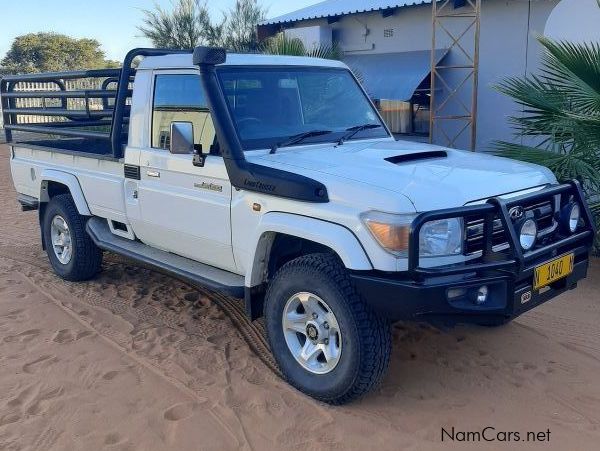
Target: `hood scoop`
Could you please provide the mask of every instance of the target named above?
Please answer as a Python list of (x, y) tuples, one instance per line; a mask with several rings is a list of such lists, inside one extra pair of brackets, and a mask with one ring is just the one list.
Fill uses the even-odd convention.
[(447, 158), (447, 152), (442, 150), (436, 150), (434, 151), (427, 151), (412, 153), (403, 154), (389, 157), (384, 159), (387, 161), (394, 164), (398, 164), (423, 160), (437, 158)]

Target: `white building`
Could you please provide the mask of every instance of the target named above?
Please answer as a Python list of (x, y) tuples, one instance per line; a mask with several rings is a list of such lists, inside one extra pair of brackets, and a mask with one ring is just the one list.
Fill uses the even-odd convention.
[[(378, 101), (388, 123), (395, 132), (427, 135), (429, 131), (428, 117), (432, 38), (432, 13), (431, 0), (328, 0), (282, 16), (266, 20), (258, 26), (259, 37), (263, 38), (283, 31), (288, 35), (301, 38), (306, 45), (337, 43), (344, 52), (347, 63), (360, 75), (369, 94)], [(497, 92), (492, 86), (508, 76), (521, 76), (538, 71), (541, 51), (535, 36), (545, 33), (552, 37), (600, 41), (600, 10), (595, 0), (482, 0), (480, 29), (478, 105), (477, 116), (477, 149), (489, 149), (494, 139), (512, 140), (512, 134), (507, 116), (519, 114), (519, 107), (509, 98)], [(445, 65), (457, 64), (463, 56), (456, 47), (446, 52), (452, 41), (437, 39), (435, 58)], [(470, 104), (473, 86), (467, 82), (459, 92), (465, 103)], [(471, 52), (474, 40), (467, 34), (461, 42), (467, 52)], [(457, 147), (469, 147), (469, 134), (463, 134), (456, 143)], [(460, 8), (466, 0), (450, 0), (452, 8)], [(412, 102), (412, 110), (407, 109), (409, 104), (403, 102)], [(438, 38), (446, 35), (438, 31)]]

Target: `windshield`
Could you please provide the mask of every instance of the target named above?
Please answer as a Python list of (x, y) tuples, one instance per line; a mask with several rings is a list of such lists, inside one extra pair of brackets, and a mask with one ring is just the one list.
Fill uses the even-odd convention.
[[(223, 66), (218, 71), (221, 84), (244, 150), (250, 150), (285, 145), (333, 142), (351, 135), (350, 140), (389, 136), (373, 107), (348, 70), (339, 68), (276, 67), (252, 68), (231, 67)], [(301, 139), (292, 139), (300, 135)]]

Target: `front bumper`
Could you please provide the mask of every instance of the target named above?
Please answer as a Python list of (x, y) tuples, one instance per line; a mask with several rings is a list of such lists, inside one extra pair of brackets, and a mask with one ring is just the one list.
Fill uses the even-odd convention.
[[(586, 277), (589, 261), (589, 250), (585, 247), (574, 249), (575, 257), (573, 272), (566, 277), (558, 280), (542, 290), (533, 290), (533, 270), (536, 265), (526, 268), (521, 274), (495, 271), (480, 274), (428, 277), (418, 281), (407, 278), (395, 277), (385, 273), (356, 271), (350, 274), (359, 293), (379, 313), (392, 321), (405, 319), (452, 323), (488, 323), (493, 324), (509, 320), (577, 286), (577, 282)], [(484, 304), (478, 305), (473, 301), (473, 294), (481, 285), (486, 285), (489, 290), (488, 299)], [(448, 299), (448, 291), (464, 288), (466, 295), (452, 299)]]
[[(409, 271), (391, 274), (381, 271), (352, 271), (350, 275), (360, 295), (379, 313), (392, 321), (410, 319), (449, 323), (464, 322), (468, 323), (497, 324), (511, 319), (575, 287), (578, 281), (586, 277), (595, 231), (593, 220), (578, 183), (573, 182), (542, 190), (535, 194), (506, 200), (497, 198), (490, 199), (487, 204), (423, 213), (414, 220), (409, 247)], [(486, 215), (486, 222), (491, 224), (495, 218), (500, 217), (506, 230), (510, 247), (508, 251), (503, 253), (492, 252), (490, 245), (480, 258), (463, 264), (432, 268), (420, 268), (416, 238), (422, 225), (431, 220), (473, 215), (475, 211)], [(552, 243), (540, 246), (527, 253), (522, 252), (507, 212), (524, 199), (529, 200), (556, 195), (572, 195), (583, 207), (584, 226), (571, 236), (559, 236)], [(533, 290), (534, 271), (537, 266), (567, 253), (574, 253), (573, 271), (567, 276), (539, 290)], [(488, 287), (487, 301), (481, 304), (474, 303), (476, 290), (484, 284)]]

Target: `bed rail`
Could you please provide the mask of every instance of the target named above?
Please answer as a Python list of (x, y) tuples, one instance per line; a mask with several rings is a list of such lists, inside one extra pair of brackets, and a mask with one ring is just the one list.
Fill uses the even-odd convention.
[(137, 48), (127, 53), (121, 69), (104, 69), (12, 75), (3, 76), (0, 80), (0, 94), (6, 141), (13, 142), (13, 132), (22, 132), (72, 138), (105, 140), (114, 158), (121, 158), (127, 139), (132, 89), (135, 76), (134, 59), (138, 57), (157, 56), (175, 53), (191, 53), (191, 50), (156, 49)]
[[(120, 76), (121, 69), (102, 69), (77, 71), (14, 75), (5, 76), (0, 81), (0, 94), (2, 98), (2, 109), (6, 141), (13, 142), (13, 131), (65, 137), (89, 138), (109, 140), (112, 126), (113, 106), (116, 99), (117, 90), (103, 82), (107, 79), (114, 79)], [(127, 95), (131, 96), (130, 88)]]

